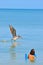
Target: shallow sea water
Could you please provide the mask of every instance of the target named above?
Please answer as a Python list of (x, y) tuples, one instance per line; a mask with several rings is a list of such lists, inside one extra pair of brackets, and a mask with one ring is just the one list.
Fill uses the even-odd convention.
[[(18, 9), (0, 9), (0, 65), (43, 65), (43, 10), (24, 10), (20, 9), (22, 10)], [(19, 39), (15, 41), (10, 41), (12, 37), (12, 36), (9, 29), (9, 24), (10, 24), (16, 29), (17, 33), (17, 35), (21, 35), (23, 38), (24, 39)], [(32, 48), (34, 48), (36, 53), (36, 60), (34, 62), (30, 62), (28, 58), (26, 61), (25, 56), (25, 54), (28, 54)]]

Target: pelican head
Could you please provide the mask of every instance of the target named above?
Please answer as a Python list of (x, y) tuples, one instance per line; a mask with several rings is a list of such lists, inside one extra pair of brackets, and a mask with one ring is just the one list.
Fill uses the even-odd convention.
[(19, 34), (18, 37), (18, 38), (22, 38)]

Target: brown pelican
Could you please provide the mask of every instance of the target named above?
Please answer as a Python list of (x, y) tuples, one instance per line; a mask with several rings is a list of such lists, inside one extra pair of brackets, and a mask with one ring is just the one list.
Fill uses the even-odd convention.
[(9, 25), (10, 29), (10, 31), (13, 37), (12, 40), (16, 40), (20, 38), (22, 38), (22, 37), (18, 35), (17, 37), (16, 33), (16, 29), (11, 25)]

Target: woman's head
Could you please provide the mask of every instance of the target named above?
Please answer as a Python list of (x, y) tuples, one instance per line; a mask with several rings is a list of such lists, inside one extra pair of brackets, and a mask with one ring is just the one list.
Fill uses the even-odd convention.
[(30, 53), (31, 55), (35, 55), (35, 50), (33, 49), (31, 49)]

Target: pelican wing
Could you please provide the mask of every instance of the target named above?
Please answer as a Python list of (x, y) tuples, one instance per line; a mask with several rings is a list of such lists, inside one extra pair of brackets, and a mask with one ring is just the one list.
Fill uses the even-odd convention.
[(16, 36), (16, 32), (15, 27), (14, 29), (11, 25), (10, 27), (10, 30), (13, 37)]

